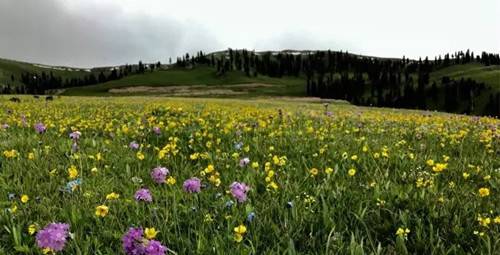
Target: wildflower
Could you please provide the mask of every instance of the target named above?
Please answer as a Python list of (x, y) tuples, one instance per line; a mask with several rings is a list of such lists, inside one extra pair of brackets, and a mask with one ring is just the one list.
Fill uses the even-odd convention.
[(242, 224), (234, 228), (234, 240), (237, 242), (241, 242), (243, 240), (243, 236), (244, 236), (247, 230), (246, 226)]
[(21, 202), (23, 203), (27, 203), (29, 200), (29, 196), (27, 195), (22, 195), (21, 198)]
[(174, 177), (170, 176), (171, 177), (168, 177), (167, 181), (166, 181), (168, 185), (174, 185), (176, 183), (176, 179)]
[(120, 196), (120, 195), (114, 192), (111, 193), (106, 195), (106, 200), (114, 200), (119, 198)]
[(95, 167), (94, 167), (91, 169), (91, 173), (95, 175), (96, 173), (97, 175), (98, 169)]
[(434, 164), (434, 160), (430, 159), (426, 161), (426, 164), (429, 166), (433, 166)]
[(137, 201), (152, 202), (152, 196), (149, 190), (145, 188), (143, 188), (138, 190), (137, 190), (134, 196), (135, 200)]
[(34, 125), (34, 128), (36, 132), (40, 134), (45, 133), (47, 128), (46, 127), (43, 123), (38, 123)]
[(487, 226), (491, 223), (491, 219), (488, 217), (483, 217), (479, 216), (477, 220), (478, 220), (479, 224), (484, 227), (489, 227)]
[(478, 192), (479, 192), (479, 196), (481, 197), (485, 197), (490, 195), (490, 190), (487, 188), (483, 188), (485, 187), (481, 188), (480, 188)]
[(154, 227), (152, 228), (145, 228), (144, 233), (146, 238), (150, 240), (155, 238), (158, 233), (158, 231), (156, 231)]
[(142, 228), (130, 228), (128, 232), (122, 237), (122, 246), (124, 250), (126, 255), (162, 255), (166, 254), (166, 247), (162, 245), (159, 241), (155, 240), (149, 240), (143, 237), (144, 232)]
[(43, 229), (38, 232), (36, 236), (36, 241), (39, 248), (44, 249), (49, 249), (56, 252), (63, 250), (67, 239), (69, 235), (69, 230), (70, 226), (68, 224), (60, 223), (50, 223)]
[(37, 228), (38, 227), (34, 224), (32, 224), (28, 226), (28, 232), (31, 236), (32, 235), (36, 232)]
[(135, 150), (139, 149), (140, 145), (135, 141), (133, 141), (129, 144), (129, 148)]
[(30, 160), (34, 160), (35, 158), (35, 154), (31, 152), (28, 154), (28, 159)]
[(463, 172), (463, 175), (462, 175), (464, 179), (468, 179), (470, 175), (469, 173), (465, 172)]
[(136, 153), (136, 157), (140, 160), (142, 160), (140, 161), (144, 160), (145, 157), (143, 153), (139, 151), (139, 152)]
[(250, 223), (254, 220), (255, 216), (255, 213), (254, 212), (250, 212), (247, 216), (246, 222), (247, 221), (249, 223)]
[(183, 183), (183, 188), (185, 192), (192, 193), (197, 193), (201, 191), (201, 182), (199, 178), (194, 177), (187, 180)]
[(155, 182), (159, 184), (165, 183), (166, 177), (169, 173), (169, 171), (167, 168), (163, 167), (155, 167), (151, 172), (151, 176), (154, 181)]
[(247, 193), (250, 189), (245, 183), (233, 182), (230, 186), (230, 190), (232, 195), (237, 201), (241, 203), (246, 201), (247, 197)]
[(496, 224), (500, 224), (500, 216), (496, 216), (494, 219), (494, 223)]
[(244, 157), (246, 158), (241, 159), (239, 163), (240, 167), (244, 167), (250, 163), (250, 161), (248, 157)]
[(309, 170), (310, 175), (314, 177), (315, 176), (318, 174), (318, 169), (317, 168), (313, 168)]
[(411, 231), (407, 228), (401, 228), (401, 227), (397, 229), (396, 234), (397, 236), (401, 236), (402, 237), (407, 238), (407, 236), (410, 232)]
[(348, 170), (348, 175), (350, 176), (354, 176), (356, 174), (356, 170), (353, 168), (352, 168)]
[(161, 134), (161, 130), (160, 127), (153, 127), (153, 131), (156, 135), (160, 135)]
[(432, 168), (433, 171), (436, 172), (441, 172), (446, 169), (448, 164), (446, 163), (436, 163)]
[(69, 169), (68, 167), (68, 174), (70, 179), (74, 179), (78, 177), (78, 171), (76, 167), (77, 166), (71, 165)]
[(13, 158), (17, 157), (18, 154), (16, 150), (12, 150), (8, 151), (4, 151), (3, 153), (6, 158)]
[(333, 169), (329, 167), (325, 169), (325, 173), (328, 175), (332, 174), (333, 173)]
[(77, 131), (71, 133), (70, 132), (69, 137), (74, 140), (78, 140), (80, 138), (81, 134), (81, 132)]
[(252, 162), (251, 167), (254, 169), (258, 169), (259, 167), (259, 163), (257, 162)]
[(72, 192), (78, 189), (79, 186), (81, 185), (82, 181), (79, 177), (78, 179), (76, 179), (67, 183), (64, 189), (64, 191), (68, 192)]
[(108, 207), (104, 205), (99, 205), (101, 206), (97, 206), (95, 211), (95, 215), (99, 217), (104, 217), (108, 214), (109, 210), (109, 207)]

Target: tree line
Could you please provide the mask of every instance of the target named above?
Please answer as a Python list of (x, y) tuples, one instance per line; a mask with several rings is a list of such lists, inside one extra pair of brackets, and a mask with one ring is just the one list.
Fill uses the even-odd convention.
[(428, 58), (416, 60), (412, 60), (405, 57), (398, 59), (379, 58), (356, 55), (348, 52), (320, 51), (295, 52), (291, 51), (273, 52), (261, 52), (257, 53), (253, 51), (228, 49), (227, 51), (206, 55), (200, 52), (193, 56), (187, 55), (177, 59), (177, 67), (191, 67), (201, 64), (207, 64), (214, 67), (218, 75), (223, 75), (229, 71), (242, 71), (248, 76), (266, 75), (271, 77), (298, 76), (305, 77), (305, 94), (311, 96), (346, 100), (357, 105), (435, 110), (444, 110), (449, 112), (498, 116), (500, 112), (499, 92), (483, 83), (468, 79), (462, 79), (456, 80), (445, 76), (438, 80), (430, 78), (432, 72), (449, 66), (476, 63), (487, 65), (500, 65), (500, 55), (483, 52), (476, 55), (471, 51), (460, 51), (435, 57), (432, 61)]

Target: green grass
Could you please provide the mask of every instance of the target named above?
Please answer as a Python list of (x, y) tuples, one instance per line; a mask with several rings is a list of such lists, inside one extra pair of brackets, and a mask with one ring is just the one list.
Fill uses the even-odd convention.
[[(21, 96), (22, 103), (10, 103), (7, 96), (0, 96), (0, 104), (10, 111), (0, 111), (0, 124), (8, 124), (9, 128), (0, 128), (0, 254), (43, 254), (36, 242), (36, 235), (27, 231), (32, 224), (38, 232), (51, 222), (69, 223), (71, 233), (61, 254), (123, 254), (121, 237), (132, 227), (153, 227), (159, 232), (155, 238), (177, 254), (372, 254), (376, 255), (435, 254), (500, 254), (500, 148), (498, 119), (425, 112), (361, 107), (334, 104), (325, 109), (323, 105), (292, 101), (147, 97), (63, 97), (47, 103), (28, 96)], [(151, 170), (159, 166), (167, 167), (176, 183), (157, 184), (151, 177)], [(246, 183), (250, 187), (246, 201), (238, 203), (229, 190), (234, 181)], [(199, 178), (204, 186), (198, 194), (183, 191), (183, 181), (193, 177)], [(153, 198), (150, 203), (134, 200), (135, 191), (145, 187), (151, 191)], [(67, 183), (75, 179), (68, 170), (73, 165), (82, 184), (74, 189), (66, 189)], [(81, 131), (77, 152), (71, 151), (73, 141), (67, 135), (75, 130)], [(247, 230), (240, 243), (235, 241), (235, 227), (245, 225)], [(107, 205), (110, 211), (103, 217), (95, 214), (96, 206)], [(41, 121), (49, 128), (42, 134), (36, 133), (33, 126)], [(137, 151), (128, 147), (132, 140), (142, 145)], [(113, 191), (121, 196), (113, 201), (105, 197)], [(240, 160), (247, 157), (250, 165), (240, 167)], [(480, 196), (480, 188), (489, 189), (489, 196)], [(160, 135), (153, 133), (154, 127), (160, 128)], [(397, 235), (399, 228), (410, 232)], [(24, 194), (30, 198), (24, 203), (21, 199)]]
[(431, 82), (434, 81), (439, 82), (443, 76), (447, 76), (453, 79), (458, 80), (462, 78), (466, 79), (469, 78), (474, 80), (478, 82), (484, 82), (488, 86), (490, 86), (496, 90), (500, 90), (500, 65), (486, 66), (476, 63), (472, 63), (468, 64), (460, 65), (455, 65), (441, 69), (437, 71), (431, 73)]
[[(233, 88), (234, 91), (242, 91), (246, 92), (242, 97), (265, 95), (300, 96), (305, 95), (304, 79), (295, 77), (273, 78), (260, 75), (256, 77), (248, 77), (242, 72), (234, 71), (226, 73), (224, 76), (217, 76), (214, 68), (204, 66), (200, 66), (190, 70), (186, 69), (175, 69), (160, 71), (148, 72), (138, 75), (132, 75), (119, 80), (109, 82), (102, 84), (66, 89), (63, 95), (89, 95), (94, 96), (113, 95), (108, 91), (111, 89), (116, 89), (128, 87), (141, 86), (157, 87), (178, 86), (207, 85), (204, 89), (213, 89), (222, 85), (229, 89), (228, 85), (257, 83), (261, 84), (276, 85), (264, 88), (246, 89)], [(133, 95), (149, 95), (146, 93), (133, 93)], [(132, 95), (130, 94), (119, 94), (122, 95)]]

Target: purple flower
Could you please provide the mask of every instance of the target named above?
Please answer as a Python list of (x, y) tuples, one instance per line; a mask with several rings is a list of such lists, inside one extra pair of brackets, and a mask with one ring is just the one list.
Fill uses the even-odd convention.
[(145, 188), (144, 188), (137, 190), (134, 196), (136, 201), (139, 201), (152, 202), (152, 196), (149, 190)]
[(147, 245), (145, 250), (145, 254), (150, 255), (162, 255), (166, 254), (166, 247), (165, 247), (158, 241), (154, 240), (150, 240)]
[(41, 134), (45, 132), (47, 128), (46, 127), (43, 123), (38, 123), (34, 125), (34, 127), (37, 133)]
[(38, 247), (43, 249), (48, 248), (54, 251), (60, 251), (64, 249), (65, 244), (66, 240), (69, 235), (69, 230), (70, 226), (68, 224), (60, 223), (50, 223), (43, 229), (38, 232), (36, 236), (36, 240)]
[(245, 202), (247, 198), (247, 193), (250, 189), (245, 183), (233, 182), (230, 186), (230, 190), (233, 197), (240, 203)]
[(9, 127), (9, 125), (7, 124), (3, 124), (1, 125), (2, 129), (8, 129)]
[(143, 237), (143, 229), (141, 228), (130, 228), (128, 232), (122, 237), (122, 246), (126, 254), (131, 255), (140, 255), (145, 254), (145, 249), (142, 243), (144, 238)]
[(250, 163), (250, 161), (248, 157), (244, 157), (246, 158), (241, 159), (239, 163), (240, 167), (244, 167)]
[(161, 133), (161, 129), (158, 127), (153, 127), (153, 131), (156, 135), (160, 135)]
[(201, 183), (200, 179), (194, 177), (184, 181), (183, 186), (184, 191), (190, 193), (199, 193), (201, 190)]
[(139, 149), (140, 145), (135, 141), (133, 141), (129, 144), (129, 148), (134, 149), (132, 150), (136, 150)]
[(70, 133), (69, 137), (74, 140), (78, 140), (80, 138), (81, 134), (81, 132), (77, 131)]
[(169, 170), (167, 168), (163, 167), (157, 167), (153, 169), (151, 173), (151, 176), (156, 183), (160, 184), (165, 183), (166, 176), (169, 174)]
[(126, 255), (165, 255), (167, 250), (165, 246), (162, 245), (159, 241), (155, 240), (148, 240), (143, 237), (144, 232), (142, 228), (130, 228), (125, 234), (122, 238), (122, 246), (124, 250)]

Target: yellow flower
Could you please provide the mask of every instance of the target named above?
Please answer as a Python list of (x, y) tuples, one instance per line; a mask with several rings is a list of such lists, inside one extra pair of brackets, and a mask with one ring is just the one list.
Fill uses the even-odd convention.
[(482, 218), (484, 217), (479, 216), (477, 220), (478, 220), (479, 224), (484, 227), (489, 227), (487, 226), (491, 223), (491, 219), (488, 217)]
[(333, 169), (329, 167), (325, 169), (325, 173), (329, 175), (332, 173), (333, 173)]
[(32, 235), (36, 232), (37, 228), (35, 224), (32, 224), (28, 226), (28, 232), (31, 236)]
[(144, 160), (145, 157), (143, 153), (139, 151), (139, 152), (136, 153), (136, 157), (140, 160), (142, 160), (140, 161)]
[(71, 165), (69, 169), (68, 170), (69, 177), (70, 179), (74, 179), (78, 177), (78, 171), (76, 167), (77, 166)]
[(153, 228), (145, 228), (144, 233), (147, 239), (152, 240), (150, 239), (154, 239), (159, 232), (155, 230), (154, 226)]
[(174, 177), (170, 176), (167, 180), (167, 184), (170, 185), (174, 185), (176, 183), (176, 179)]
[(436, 163), (432, 168), (433, 171), (436, 172), (441, 172), (447, 168), (447, 163)]
[(348, 170), (348, 175), (350, 176), (354, 176), (356, 174), (356, 170), (353, 168), (352, 168)]
[(491, 179), (491, 175), (487, 175), (483, 177), (483, 180), (487, 181)]
[(481, 197), (485, 197), (490, 195), (490, 190), (487, 188), (483, 188), (485, 187), (481, 188), (480, 188), (478, 192), (479, 192), (479, 196)]
[(27, 203), (29, 200), (29, 196), (24, 194), (24, 195), (21, 196), (21, 202), (23, 203)]
[(469, 173), (465, 172), (463, 172), (463, 177), (464, 179), (468, 179), (470, 175)]
[(401, 227), (396, 231), (396, 235), (399, 236), (401, 236), (406, 238), (407, 236), (410, 232), (411, 231), (407, 228), (401, 228)]
[(109, 208), (108, 207), (104, 205), (101, 205), (96, 207), (95, 215), (99, 217), (104, 217), (108, 214), (109, 210)]
[(247, 230), (246, 226), (242, 224), (234, 228), (234, 240), (237, 242), (241, 242), (243, 240), (243, 236), (244, 236)]
[(318, 174), (318, 169), (314, 168), (313, 168), (309, 170), (309, 173), (312, 174), (310, 175), (314, 177), (315, 176)]
[(28, 154), (28, 159), (30, 160), (34, 160), (35, 158), (35, 154), (31, 152)]
[(430, 159), (426, 161), (426, 164), (429, 166), (433, 166), (434, 164), (434, 160)]
[(494, 223), (496, 224), (500, 224), (500, 216), (496, 216), (494, 219)]
[(259, 167), (259, 163), (257, 162), (252, 162), (251, 167), (255, 169), (258, 169)]
[(12, 150), (8, 151), (4, 151), (3, 153), (6, 158), (12, 158), (17, 157), (18, 154), (16, 150)]
[(95, 167), (94, 167), (91, 169), (91, 173), (95, 175), (96, 173), (97, 175), (98, 169)]
[(117, 199), (121, 196), (120, 195), (114, 192), (110, 193), (106, 195), (106, 200), (112, 200)]

